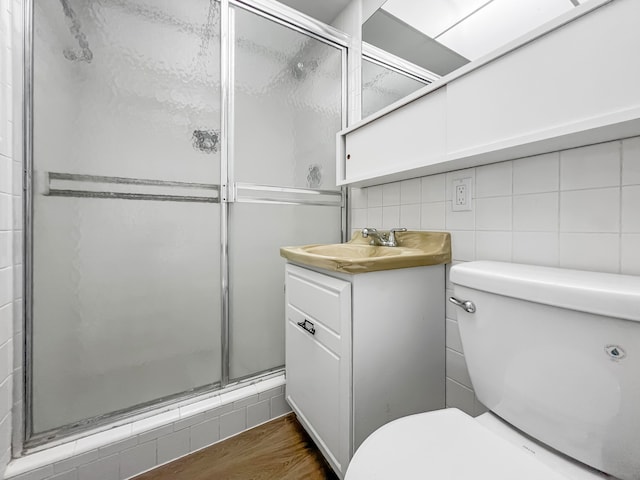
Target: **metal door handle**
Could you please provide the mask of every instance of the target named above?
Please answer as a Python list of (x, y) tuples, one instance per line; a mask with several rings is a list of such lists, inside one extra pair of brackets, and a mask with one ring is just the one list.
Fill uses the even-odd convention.
[(315, 335), (315, 328), (313, 323), (305, 319), (304, 322), (297, 322), (298, 327), (299, 326), (308, 332), (312, 335)]
[(460, 300), (454, 297), (449, 297), (449, 301), (455, 305), (462, 308), (464, 310), (469, 313), (475, 313), (476, 309), (476, 308), (475, 304), (471, 301), (467, 300)]

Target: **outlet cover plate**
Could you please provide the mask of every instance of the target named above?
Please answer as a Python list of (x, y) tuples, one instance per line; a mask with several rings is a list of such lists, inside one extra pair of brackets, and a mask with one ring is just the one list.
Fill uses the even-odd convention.
[(468, 211), (472, 210), (472, 204), (471, 200), (472, 196), (472, 177), (466, 177), (452, 180), (452, 211)]

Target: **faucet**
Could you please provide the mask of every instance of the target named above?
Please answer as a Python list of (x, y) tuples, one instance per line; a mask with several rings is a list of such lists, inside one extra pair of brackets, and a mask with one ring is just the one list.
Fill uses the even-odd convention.
[(392, 228), (388, 234), (379, 232), (374, 228), (364, 228), (362, 231), (363, 238), (371, 237), (370, 245), (374, 245), (392, 247), (398, 246), (397, 241), (395, 235), (396, 232), (404, 232), (408, 230), (405, 228)]

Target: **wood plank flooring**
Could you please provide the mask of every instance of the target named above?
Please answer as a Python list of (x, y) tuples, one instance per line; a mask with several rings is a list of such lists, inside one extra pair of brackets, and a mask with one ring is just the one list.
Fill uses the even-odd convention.
[(137, 476), (134, 480), (265, 480), (269, 479), (288, 480), (338, 480), (317, 448), (292, 413), (247, 431), (141, 475)]

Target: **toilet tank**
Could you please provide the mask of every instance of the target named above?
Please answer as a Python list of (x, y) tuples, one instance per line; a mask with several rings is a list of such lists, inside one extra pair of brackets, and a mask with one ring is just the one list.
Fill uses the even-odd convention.
[(478, 398), (486, 407), (522, 431), (559, 451), (593, 467), (625, 480), (640, 480), (640, 277), (505, 263), (478, 261), (453, 266), (450, 275), (456, 299), (474, 303), (475, 313), (456, 308), (463, 349), (472, 383)]

